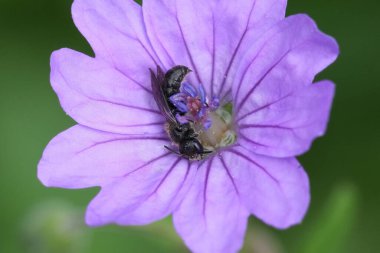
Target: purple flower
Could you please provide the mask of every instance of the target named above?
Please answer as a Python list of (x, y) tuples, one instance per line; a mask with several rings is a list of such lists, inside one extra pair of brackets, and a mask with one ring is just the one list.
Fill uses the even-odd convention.
[[(86, 213), (86, 224), (97, 226), (113, 223), (121, 225), (144, 225), (173, 214), (174, 226), (188, 247), (195, 252), (236, 252), (241, 248), (249, 214), (253, 215), (272, 226), (283, 229), (301, 222), (308, 207), (310, 198), (308, 177), (295, 157), (307, 151), (315, 138), (325, 133), (335, 86), (329, 81), (313, 82), (315, 76), (337, 58), (338, 48), (334, 39), (320, 32), (313, 21), (306, 15), (296, 15), (285, 18), (286, 0), (212, 0), (208, 1), (186, 0), (145, 0), (142, 8), (131, 0), (76, 0), (73, 5), (73, 18), (81, 33), (87, 38), (95, 53), (95, 58), (69, 49), (62, 49), (53, 53), (51, 59), (51, 82), (63, 108), (78, 124), (55, 137), (48, 145), (39, 164), (38, 177), (45, 186), (69, 188), (101, 187), (101, 192), (91, 201)], [(205, 108), (205, 98), (212, 101), (213, 110), (192, 115), (200, 118), (207, 114), (211, 122), (209, 129), (204, 125), (197, 129), (202, 145), (212, 148), (213, 153), (199, 161), (190, 161), (167, 150), (164, 146), (170, 145), (171, 141), (165, 129), (165, 120), (152, 95), (150, 70), (159, 66), (166, 71), (177, 65), (184, 65), (191, 69), (185, 80), (191, 87), (184, 94), (193, 99), (197, 96), (201, 102), (200, 109)], [(203, 84), (204, 91), (195, 88)]]

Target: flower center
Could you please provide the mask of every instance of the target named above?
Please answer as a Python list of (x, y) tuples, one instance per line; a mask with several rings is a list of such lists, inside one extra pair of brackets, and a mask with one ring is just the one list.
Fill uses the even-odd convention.
[(209, 117), (212, 123), (210, 127), (207, 129), (200, 130), (199, 139), (201, 143), (205, 149), (214, 150), (225, 147), (229, 146), (235, 143), (237, 138), (236, 133), (233, 126), (232, 112), (227, 109), (232, 108), (232, 104), (229, 103), (225, 105), (220, 107), (214, 111), (210, 112)]
[(180, 124), (184, 124), (188, 123), (192, 125), (198, 137), (197, 138), (204, 149), (213, 152), (220, 148), (234, 144), (237, 138), (233, 126), (232, 107), (232, 103), (228, 103), (221, 105), (219, 99), (215, 97), (210, 100), (207, 96), (204, 88), (201, 84), (196, 88), (187, 82), (181, 84), (180, 92), (175, 94), (170, 97), (170, 102), (175, 106), (178, 111), (177, 115), (175, 115)]

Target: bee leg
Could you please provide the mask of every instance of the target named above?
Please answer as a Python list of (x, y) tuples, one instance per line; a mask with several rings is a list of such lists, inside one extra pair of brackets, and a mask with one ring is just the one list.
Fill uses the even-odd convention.
[(181, 154), (177, 151), (176, 151), (169, 147), (165, 145), (164, 147), (171, 152), (175, 154), (176, 154), (181, 157), (186, 157), (182, 154)]
[(180, 153), (165, 145), (164, 147), (171, 152), (177, 154), (178, 155), (182, 155)]

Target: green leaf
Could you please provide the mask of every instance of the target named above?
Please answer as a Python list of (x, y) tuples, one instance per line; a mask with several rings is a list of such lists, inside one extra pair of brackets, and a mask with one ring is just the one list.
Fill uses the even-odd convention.
[(31, 211), (22, 223), (21, 232), (21, 243), (26, 253), (71, 253), (84, 252), (88, 245), (91, 235), (84, 223), (81, 211), (70, 205), (65, 202), (57, 201), (48, 201), (41, 204)]
[(315, 222), (312, 227), (310, 227), (305, 231), (310, 231), (305, 236), (300, 248), (299, 253), (336, 253), (345, 252), (344, 249), (345, 243), (348, 239), (354, 225), (358, 203), (358, 198), (356, 188), (348, 184), (337, 186), (330, 196), (327, 203), (320, 216)]

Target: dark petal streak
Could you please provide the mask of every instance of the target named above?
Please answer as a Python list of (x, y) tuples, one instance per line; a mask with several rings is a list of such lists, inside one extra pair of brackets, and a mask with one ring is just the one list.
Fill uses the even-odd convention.
[(246, 67), (244, 70), (243, 74), (242, 74), (239, 82), (238, 85), (236, 93), (234, 97), (234, 101), (237, 101), (237, 97), (240, 91), (241, 86), (243, 82), (244, 81), (249, 69), (256, 61), (256, 60), (260, 55), (262, 51), (265, 47), (271, 40), (272, 37), (274, 37), (273, 35), (271, 38), (267, 39), (267, 40), (260, 48), (257, 53), (254, 57)]
[(285, 127), (284, 127), (280, 125), (267, 125), (251, 124), (242, 124), (241, 126), (240, 124), (240, 129), (251, 128), (273, 128), (283, 130), (293, 131), (293, 128)]
[(152, 136), (151, 137), (145, 136), (128, 136), (130, 137), (112, 139), (110, 140), (99, 142), (97, 142), (81, 150), (76, 152), (75, 154), (78, 155), (86, 151), (99, 145), (115, 142), (120, 141), (140, 140), (144, 141), (145, 140), (152, 140), (150, 139), (166, 141), (167, 139), (166, 137), (162, 137)]
[[(214, 96), (214, 88), (215, 70), (215, 50), (216, 52), (215, 39), (216, 35), (215, 34), (215, 21), (213, 13), (212, 16), (212, 30), (213, 42), (212, 47), (213, 45), (212, 60), (212, 64), (211, 81), (211, 100)], [(205, 85), (204, 83), (203, 85)]]
[(214, 158), (211, 158), (208, 163), (206, 173), (206, 177), (204, 182), (203, 197), (203, 208), (202, 212), (204, 217), (206, 216), (206, 210), (207, 194), (207, 188), (208, 184), (209, 176), (211, 169), (211, 168), (213, 161)]
[(221, 85), (217, 94), (220, 97), (225, 85), (227, 78), (228, 75), (231, 69), (233, 63), (241, 45), (248, 31), (248, 28), (251, 18), (253, 12), (256, 4), (256, 0), (255, 0), (252, 5), (251, 11), (250, 12), (249, 17), (247, 21), (245, 29), (235, 49), (229, 62), (228, 66), (224, 75), (223, 81)]
[(239, 156), (253, 164), (260, 169), (268, 176), (281, 188), (280, 183), (280, 182), (269, 173), (266, 168), (254, 161), (252, 159), (245, 155), (233, 149), (225, 151), (228, 152), (233, 153)]
[(228, 176), (238, 196), (240, 196), (240, 194), (234, 179), (231, 174), (229, 169), (226, 164), (222, 156), (218, 156)]
[[(164, 52), (167, 57), (171, 62), (171, 67), (175, 66), (176, 64), (176, 63), (172, 57), (171, 57), (169, 53), (163, 45), (163, 44), (160, 39), (160, 36), (156, 35), (158, 36), (155, 36), (156, 39), (160, 46), (160, 49)], [(145, 19), (144, 11), (143, 13), (142, 16), (143, 14), (144, 24), (145, 32), (150, 43), (152, 46), (152, 44), (149, 38), (146, 26), (146, 21), (145, 23), (146, 17)], [(152, 48), (154, 48), (153, 45)]]
[(183, 31), (180, 23), (178, 17), (177, 12), (175, 16), (176, 18), (176, 19), (183, 41), (185, 47), (193, 68), (194, 72), (196, 75), (197, 79), (200, 84), (204, 84), (203, 83), (200, 76), (198, 71), (197, 68), (196, 63), (195, 65), (194, 60), (187, 43), (186, 39), (185, 39)]
[(122, 176), (122, 177), (126, 177), (133, 173), (134, 173), (147, 166), (165, 157), (167, 157), (167, 156), (172, 154), (172, 152), (169, 152), (165, 153), (159, 156), (148, 161), (139, 167), (130, 172), (127, 173)]
[[(152, 60), (153, 61), (155, 66), (159, 65), (158, 64), (156, 60), (146, 47), (139, 38), (136, 37), (126, 33), (119, 29), (115, 26), (111, 24), (110, 23), (108, 18), (100, 15), (94, 10), (89, 9), (84, 11), (91, 13), (103, 22), (108, 24), (111, 28), (112, 27), (118, 32), (130, 40), (137, 42), (143, 49)], [(114, 62), (112, 56), (112, 54), (108, 54), (108, 56), (112, 63), (114, 68), (121, 73), (127, 78), (129, 79), (138, 85), (145, 90), (149, 92), (150, 92), (150, 90), (140, 83), (127, 75), (126, 75), (124, 71), (120, 70)], [(98, 36), (98, 40), (102, 41), (102, 37)], [(157, 59), (159, 59), (156, 52), (154, 51), (156, 55)], [(102, 43), (105, 45), (104, 41)], [(146, 34), (146, 30), (145, 28), (145, 32)], [(147, 35), (146, 38), (148, 38)]]
[(97, 99), (89, 96), (86, 94), (80, 92), (75, 89), (69, 85), (69, 83), (66, 79), (64, 75), (62, 74), (60, 70), (57, 70), (57, 71), (68, 87), (69, 87), (76, 91), (76, 92), (90, 100), (96, 101), (97, 102), (106, 103), (118, 106), (128, 107), (128, 108), (140, 110), (148, 112), (155, 113), (160, 115), (162, 114), (158, 111), (153, 109), (135, 106), (127, 104), (114, 102), (106, 100), (101, 99)]
[[(180, 156), (172, 165), (168, 171), (161, 180), (157, 186), (147, 197), (148, 200), (152, 195), (154, 195), (155, 194), (165, 181), (182, 158)], [(186, 174), (187, 176), (188, 171), (188, 169)]]
[(247, 113), (242, 116), (241, 116), (235, 121), (238, 122), (243, 119), (251, 115), (261, 111), (268, 108), (273, 105), (284, 100), (292, 95), (292, 93), (290, 93), (276, 100), (259, 107)]
[(257, 142), (254, 141), (250, 139), (246, 136), (244, 134), (240, 133), (239, 137), (255, 145), (261, 146), (264, 147), (268, 147), (267, 145)]
[(253, 86), (248, 92), (242, 100), (242, 102), (238, 105), (237, 110), (237, 114), (238, 114), (243, 105), (247, 102), (248, 99), (257, 88), (261, 85), (263, 81), (281, 62), (287, 55), (291, 50), (291, 49), (287, 51), (286, 52), (274, 65), (269, 68), (266, 72)]

